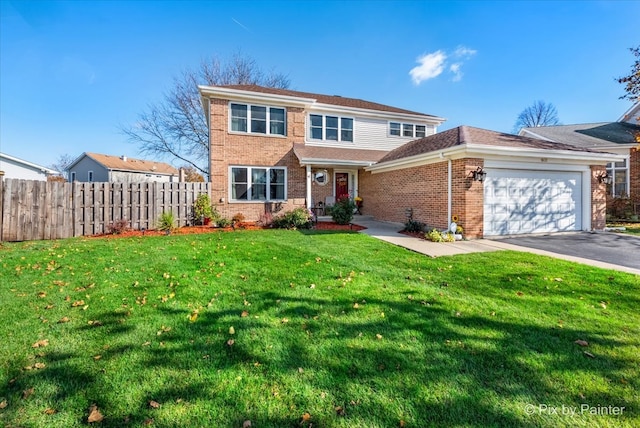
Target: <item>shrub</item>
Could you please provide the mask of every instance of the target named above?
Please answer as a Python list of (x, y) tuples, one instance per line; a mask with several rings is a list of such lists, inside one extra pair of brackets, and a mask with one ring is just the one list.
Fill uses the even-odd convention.
[(216, 222), (217, 226), (221, 228), (223, 228), (228, 227), (232, 225), (232, 220), (229, 220), (231, 219), (220, 217)]
[(422, 232), (425, 230), (426, 226), (424, 223), (411, 219), (405, 223), (404, 227), (404, 231), (409, 232)]
[(125, 219), (121, 219), (113, 222), (108, 225), (107, 224), (106, 230), (107, 228), (107, 233), (112, 234), (120, 234), (129, 230), (130, 229), (129, 225), (129, 221)]
[(157, 229), (169, 233), (176, 229), (175, 222), (175, 217), (172, 211), (167, 212), (163, 212), (160, 216), (157, 223)]
[(278, 216), (273, 218), (273, 227), (284, 229), (309, 229), (312, 225), (312, 214), (305, 208), (297, 208), (291, 211), (288, 211)]
[(244, 222), (245, 218), (245, 216), (241, 213), (236, 213), (232, 218), (232, 222), (236, 223), (240, 223)]
[(434, 228), (429, 232), (425, 233), (425, 238), (431, 241), (436, 242), (454, 242), (455, 238), (454, 234), (450, 232), (441, 232)]
[(335, 204), (331, 210), (331, 214), (332, 218), (335, 223), (344, 225), (348, 224), (352, 221), (354, 212), (356, 208), (355, 203), (347, 196), (342, 196), (337, 200)]
[(205, 219), (214, 219), (217, 212), (213, 207), (211, 203), (211, 200), (208, 194), (200, 194), (196, 199), (193, 205), (193, 216), (194, 224), (205, 224)]
[(273, 222), (273, 217), (271, 212), (267, 211), (263, 214), (261, 214), (257, 222), (260, 225), (264, 227), (268, 227), (272, 226)]

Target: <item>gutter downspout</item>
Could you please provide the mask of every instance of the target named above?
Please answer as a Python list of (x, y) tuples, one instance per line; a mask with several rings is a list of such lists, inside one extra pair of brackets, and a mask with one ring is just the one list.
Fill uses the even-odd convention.
[(311, 209), (312, 204), (311, 203), (311, 165), (307, 163), (306, 168), (306, 207), (307, 209)]
[(451, 223), (452, 215), (452, 162), (450, 158), (448, 160), (448, 181), (447, 204), (447, 213), (448, 217), (447, 222), (447, 228), (448, 230)]

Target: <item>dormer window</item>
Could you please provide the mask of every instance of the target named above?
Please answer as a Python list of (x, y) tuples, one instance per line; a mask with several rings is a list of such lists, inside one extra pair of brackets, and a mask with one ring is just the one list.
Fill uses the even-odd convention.
[(238, 132), (254, 134), (286, 136), (286, 113), (285, 108), (231, 103), (230, 106), (230, 132)]
[(309, 117), (309, 135), (311, 140), (322, 140), (348, 142), (353, 142), (353, 118), (340, 117), (336, 116), (328, 116), (311, 114)]

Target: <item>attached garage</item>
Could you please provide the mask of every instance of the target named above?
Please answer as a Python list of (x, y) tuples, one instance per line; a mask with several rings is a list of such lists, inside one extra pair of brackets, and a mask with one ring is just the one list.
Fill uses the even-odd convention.
[(488, 236), (554, 232), (579, 231), (583, 228), (582, 204), (582, 172), (541, 171), (504, 169), (487, 169), (487, 177), (484, 184), (484, 235)]
[(460, 126), (406, 144), (390, 152), (374, 165), (365, 168), (366, 173), (359, 176), (359, 193), (365, 200), (370, 213), (380, 220), (405, 223), (409, 212), (412, 218), (436, 229), (447, 229), (452, 221), (463, 227), (466, 238), (592, 230), (602, 230), (605, 226), (606, 196), (606, 164), (620, 160), (621, 156), (548, 141), (529, 138), (466, 126)]

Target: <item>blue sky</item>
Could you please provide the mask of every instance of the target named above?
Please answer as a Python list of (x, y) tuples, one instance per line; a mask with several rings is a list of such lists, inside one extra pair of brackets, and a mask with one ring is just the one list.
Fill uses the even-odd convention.
[(173, 78), (214, 55), (226, 60), (238, 51), (255, 59), (264, 69), (287, 73), (295, 90), (359, 98), (448, 118), (439, 131), (463, 124), (511, 133), (518, 113), (538, 99), (556, 105), (562, 124), (617, 120), (632, 104), (620, 98), (624, 88), (613, 79), (629, 73), (634, 59), (628, 48), (640, 44), (640, 1), (498, 1), (494, 2), (358, 1), (180, 1), (68, 1), (64, 2), (0, 0), (0, 151), (41, 165), (49, 165), (65, 154), (76, 156), (85, 151), (139, 157), (138, 150), (119, 132), (119, 126), (135, 123), (139, 114), (171, 88)]

